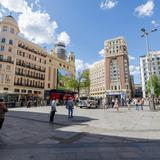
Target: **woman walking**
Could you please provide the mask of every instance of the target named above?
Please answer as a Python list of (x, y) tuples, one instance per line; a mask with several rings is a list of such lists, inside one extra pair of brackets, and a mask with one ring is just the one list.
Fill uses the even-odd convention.
[(119, 109), (119, 102), (117, 98), (116, 98), (115, 102), (114, 107), (117, 111), (118, 113)]

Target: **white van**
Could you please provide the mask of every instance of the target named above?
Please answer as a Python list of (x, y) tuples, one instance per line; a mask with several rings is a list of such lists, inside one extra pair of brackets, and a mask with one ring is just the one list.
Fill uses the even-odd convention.
[(79, 105), (77, 105), (81, 108), (85, 107), (90, 108), (94, 107), (95, 108), (99, 107), (98, 106), (98, 101), (93, 97), (80, 97), (79, 101)]

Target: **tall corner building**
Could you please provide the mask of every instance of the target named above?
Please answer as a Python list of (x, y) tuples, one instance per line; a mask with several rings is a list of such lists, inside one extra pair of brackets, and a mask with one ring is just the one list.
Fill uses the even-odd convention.
[(117, 38), (106, 40), (104, 45), (105, 53), (104, 64), (105, 62), (105, 90), (107, 95), (114, 96), (120, 96), (124, 95), (126, 97), (130, 97), (131, 95), (130, 77), (129, 66), (129, 62), (127, 45), (124, 38), (122, 37), (117, 37)]

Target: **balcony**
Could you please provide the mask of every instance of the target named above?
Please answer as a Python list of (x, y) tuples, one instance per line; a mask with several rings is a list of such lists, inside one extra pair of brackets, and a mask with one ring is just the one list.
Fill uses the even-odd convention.
[(40, 52), (35, 49), (29, 47), (21, 43), (19, 43), (18, 46), (19, 47), (23, 49), (31, 52), (35, 54), (39, 55), (43, 57), (47, 57), (46, 56), (44, 53)]
[(5, 62), (9, 63), (14, 64), (14, 61), (13, 61), (9, 59), (1, 58), (0, 56), (0, 60), (1, 62)]
[(19, 72), (15, 72), (16, 75), (27, 77), (40, 80), (45, 80), (45, 77), (35, 76), (23, 73)]
[(22, 62), (16, 62), (16, 66), (17, 65), (27, 68), (31, 69), (42, 72), (45, 72), (45, 69), (39, 68), (36, 67), (29, 64), (26, 64)]
[(40, 86), (36, 85), (38, 86), (31, 84), (25, 84), (21, 82), (14, 82), (14, 85), (28, 87), (37, 88), (44, 89), (44, 86)]

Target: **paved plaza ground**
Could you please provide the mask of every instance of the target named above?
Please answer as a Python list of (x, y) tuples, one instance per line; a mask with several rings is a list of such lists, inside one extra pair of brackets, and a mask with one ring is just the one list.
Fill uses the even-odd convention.
[(6, 116), (5, 122), (3, 128), (0, 132), (0, 160), (108, 160), (143, 160), (141, 159), (147, 160), (160, 159), (160, 111), (153, 112), (149, 111), (148, 106), (145, 106), (144, 111), (136, 111), (134, 105), (129, 111), (126, 107), (121, 108), (119, 112), (117, 112), (113, 109), (106, 110), (100, 109), (86, 109), (74, 108), (74, 119), (68, 119), (67, 114), (67, 109), (63, 106), (58, 106), (54, 124), (49, 124), (49, 115), (50, 107), (18, 108), (10, 109)]

